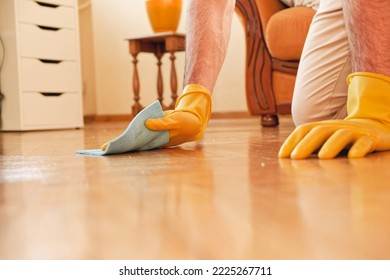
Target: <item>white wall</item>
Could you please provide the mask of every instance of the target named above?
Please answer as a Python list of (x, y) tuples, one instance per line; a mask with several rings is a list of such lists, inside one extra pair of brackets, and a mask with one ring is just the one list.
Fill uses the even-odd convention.
[[(86, 98), (85, 102), (95, 104), (95, 113), (87, 103), (84, 108), (88, 109), (87, 114), (93, 113), (100, 115), (129, 114), (133, 103), (132, 80), (132, 59), (128, 51), (128, 45), (125, 39), (129, 37), (153, 33), (146, 14), (145, 0), (91, 0), (91, 10), (93, 50), (84, 49), (83, 53), (87, 52), (94, 57), (93, 67), (87, 67), (90, 71), (94, 71), (94, 83), (95, 99)], [(233, 29), (231, 37), (231, 42), (226, 60), (213, 95), (213, 112), (247, 111), (245, 95), (244, 74), (245, 52), (244, 31), (236, 15), (233, 22)], [(157, 68), (154, 56), (150, 54), (139, 54), (139, 71), (141, 87), (141, 104), (147, 105), (156, 99), (156, 90)], [(170, 102), (170, 89), (169, 85), (170, 61), (167, 54), (163, 59), (163, 69), (165, 96), (166, 103)], [(178, 74), (179, 92), (182, 87), (184, 64), (184, 53), (177, 53), (176, 65)], [(184, 5), (178, 32), (185, 32), (184, 27), (186, 11), (186, 1), (182, 1)], [(79, 21), (83, 24), (83, 18)]]

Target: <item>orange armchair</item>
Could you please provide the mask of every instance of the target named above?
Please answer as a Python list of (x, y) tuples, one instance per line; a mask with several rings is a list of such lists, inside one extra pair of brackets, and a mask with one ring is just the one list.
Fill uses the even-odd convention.
[(248, 108), (251, 114), (256, 115), (261, 115), (261, 122), (262, 126), (277, 126), (279, 122), (277, 114), (291, 114), (291, 103), (297, 70), (301, 54), (310, 24), (315, 13), (313, 9), (306, 7), (296, 7), (292, 8), (286, 7), (283, 3), (278, 0), (236, 0), (236, 11), (239, 15), (245, 29), (246, 45), (246, 96)]

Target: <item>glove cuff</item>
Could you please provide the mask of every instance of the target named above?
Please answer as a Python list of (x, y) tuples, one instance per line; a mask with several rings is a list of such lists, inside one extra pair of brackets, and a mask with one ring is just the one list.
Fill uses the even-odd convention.
[(390, 77), (380, 74), (369, 72), (357, 72), (350, 74), (347, 78), (347, 84), (350, 85), (352, 78), (356, 77), (357, 76), (370, 78), (374, 78), (382, 80), (386, 82), (390, 83)]
[(361, 118), (377, 120), (387, 125), (390, 125), (390, 77), (379, 74), (367, 72), (357, 72), (348, 76), (347, 83), (349, 84), (347, 106), (348, 115), (345, 119), (350, 119)]
[(201, 85), (197, 84), (189, 84), (184, 88), (182, 93), (176, 102), (175, 109), (178, 110), (188, 111), (196, 114), (202, 121), (206, 125), (211, 115), (211, 111), (212, 103), (211, 94), (209, 90)]
[(189, 84), (185, 86), (181, 95), (186, 94), (193, 92), (199, 92), (206, 93), (210, 96), (211, 96), (211, 92), (205, 87), (199, 84)]

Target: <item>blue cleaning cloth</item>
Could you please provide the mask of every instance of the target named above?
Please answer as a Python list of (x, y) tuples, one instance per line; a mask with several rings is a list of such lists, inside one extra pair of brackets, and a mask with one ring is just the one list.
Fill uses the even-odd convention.
[(76, 151), (77, 154), (90, 155), (98, 155), (96, 156), (115, 154), (124, 153), (132, 151), (139, 151), (155, 149), (169, 142), (169, 131), (152, 131), (145, 127), (145, 121), (150, 118), (159, 118), (164, 116), (164, 114), (159, 101), (155, 101), (140, 112), (136, 116), (131, 122), (123, 133), (114, 139), (108, 142), (108, 144), (105, 150), (100, 149), (88, 150), (80, 150)]

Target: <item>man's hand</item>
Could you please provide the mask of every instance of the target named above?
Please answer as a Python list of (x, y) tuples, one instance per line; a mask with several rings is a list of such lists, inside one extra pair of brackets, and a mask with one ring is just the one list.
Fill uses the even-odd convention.
[(148, 129), (153, 130), (169, 130), (170, 140), (164, 147), (179, 145), (180, 144), (191, 141), (199, 140), (203, 135), (211, 114), (211, 96), (209, 91), (201, 85), (192, 84), (185, 87), (182, 94), (176, 102), (175, 110), (164, 111), (164, 117), (157, 119), (148, 119), (145, 124)]
[(349, 149), (348, 154), (348, 158), (358, 158), (363, 157), (367, 154), (374, 151), (382, 151), (390, 149), (390, 129), (384, 126), (380, 122), (364, 119), (356, 119), (352, 120), (327, 121), (311, 123), (299, 126), (287, 139), (279, 151), (279, 157), (283, 158), (290, 157), (293, 159), (301, 159), (309, 157), (313, 153), (319, 149), (318, 156), (321, 159), (328, 159), (336, 157), (343, 149)]
[(348, 77), (349, 88), (348, 93), (348, 116), (343, 120), (333, 120), (310, 123), (299, 126), (287, 139), (279, 151), (279, 157), (283, 158), (290, 157), (293, 159), (301, 159), (306, 158), (319, 149), (318, 157), (322, 159), (327, 159), (336, 157), (343, 149), (349, 149), (348, 158), (358, 158), (374, 151), (384, 151), (390, 149), (390, 78), (382, 75), (371, 73), (362, 72), (353, 74)]

